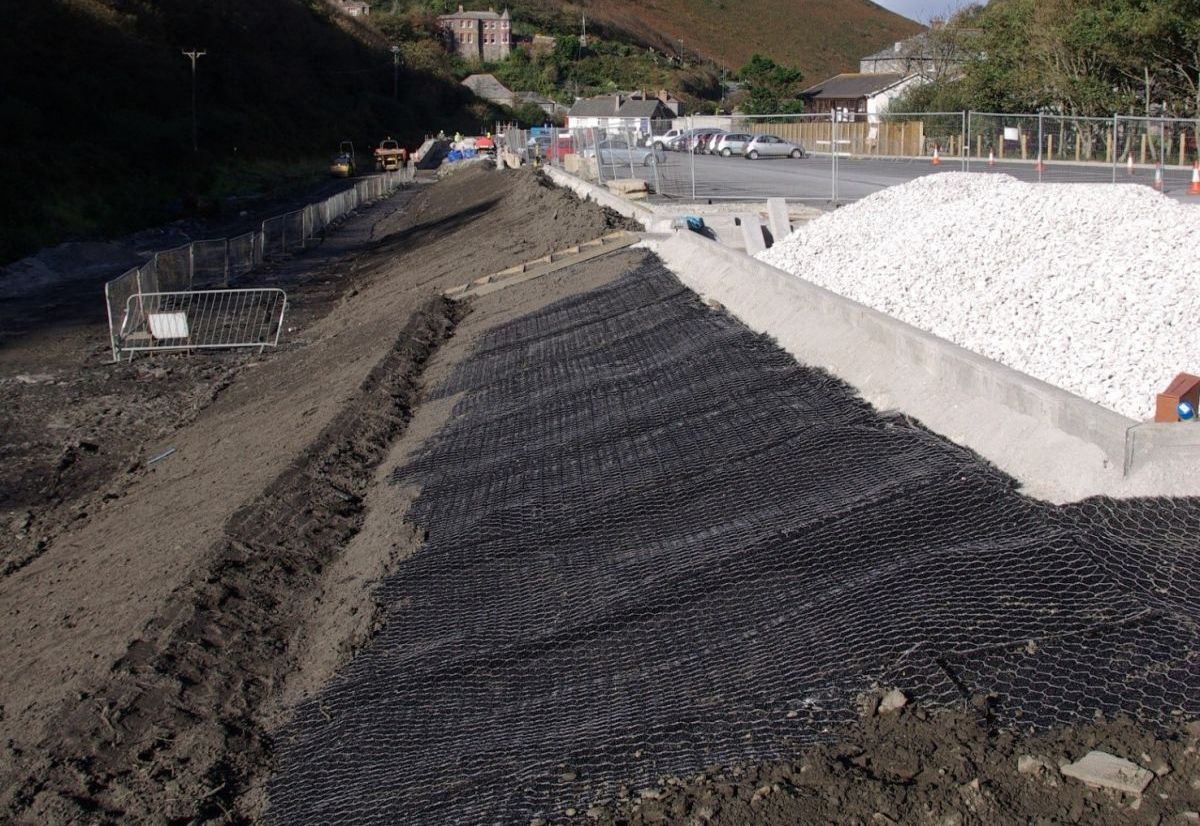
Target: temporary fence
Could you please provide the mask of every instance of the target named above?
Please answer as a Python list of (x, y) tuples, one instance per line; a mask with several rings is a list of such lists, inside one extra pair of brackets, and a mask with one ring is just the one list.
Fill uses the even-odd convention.
[[(1153, 186), (1169, 194), (1188, 191), (1197, 161), (1197, 120), (1116, 116), (1102, 118), (1032, 113), (1006, 114), (968, 111), (855, 113), (842, 110), (817, 114), (697, 117), (652, 122), (642, 119), (598, 118), (594, 126), (549, 131), (536, 150), (542, 160), (603, 184), (615, 178), (643, 179), (651, 195), (691, 200), (783, 198), (837, 203), (856, 200), (880, 189), (925, 174), (951, 170), (1005, 173), (1029, 182), (1130, 182)], [(757, 164), (747, 164), (749, 141), (755, 140)], [(727, 139), (702, 141), (704, 134), (717, 132)], [(648, 151), (660, 143), (666, 152), (652, 156)]]
[(254, 347), (276, 346), (282, 329), (287, 303), (285, 292), (277, 288), (252, 288), (136, 293), (129, 295), (116, 327), (121, 337), (122, 352), (177, 350)]
[[(391, 193), (414, 179), (415, 169), (411, 161), (406, 168), (365, 178), (343, 191), (298, 210), (264, 220), (258, 230), (230, 238), (200, 240), (172, 249), (158, 252), (144, 265), (129, 270), (104, 285), (114, 362), (123, 354), (149, 349), (169, 349), (162, 347), (131, 346), (127, 336), (140, 328), (129, 328), (130, 317), (127, 313), (131, 296), (183, 293), (203, 288), (227, 288), (239, 277), (249, 273), (269, 258), (304, 249), (315, 238), (321, 236), (341, 219), (361, 206)], [(246, 345), (208, 344), (191, 346), (242, 346)]]

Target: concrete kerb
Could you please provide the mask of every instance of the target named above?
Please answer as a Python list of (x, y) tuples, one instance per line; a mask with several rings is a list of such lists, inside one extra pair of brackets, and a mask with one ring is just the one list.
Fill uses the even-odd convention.
[(650, 234), (642, 244), (657, 253), (691, 290), (716, 300), (755, 331), (768, 334), (802, 363), (823, 368), (854, 386), (876, 408), (903, 412), (956, 442), (973, 449), (1021, 482), (1028, 494), (1055, 502), (1073, 501), (1093, 495), (1192, 495), (1200, 493), (1194, 474), (1177, 472), (1200, 457), (1200, 426), (1141, 424), (1068, 392), (1024, 374), (688, 231)]

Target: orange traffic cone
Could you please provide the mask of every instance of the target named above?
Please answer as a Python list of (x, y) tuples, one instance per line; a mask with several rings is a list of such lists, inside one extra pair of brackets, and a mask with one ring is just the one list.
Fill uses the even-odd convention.
[(990, 149), (989, 152), (988, 165), (994, 167), (995, 163), (994, 151)]
[(1200, 195), (1200, 163), (1194, 163), (1191, 183), (1188, 192), (1193, 195)]
[(1134, 175), (1134, 163), (1132, 153), (1127, 156), (1127, 174), (1130, 176)]
[(939, 146), (935, 144), (934, 152), (931, 161), (931, 165), (936, 166), (941, 164), (940, 154), (939, 150)]
[(1163, 179), (1161, 162), (1157, 162), (1155, 167), (1154, 184), (1154, 188), (1159, 191), (1163, 191)]

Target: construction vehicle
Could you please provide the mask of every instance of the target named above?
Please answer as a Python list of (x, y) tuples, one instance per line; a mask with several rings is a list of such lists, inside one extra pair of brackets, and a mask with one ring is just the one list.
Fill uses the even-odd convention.
[(331, 162), (330, 169), (330, 174), (335, 177), (352, 177), (357, 173), (355, 149), (351, 141), (342, 141), (338, 153)]
[(400, 146), (398, 142), (389, 137), (384, 139), (374, 153), (376, 169), (382, 171), (397, 171), (407, 163), (408, 153), (406, 149)]

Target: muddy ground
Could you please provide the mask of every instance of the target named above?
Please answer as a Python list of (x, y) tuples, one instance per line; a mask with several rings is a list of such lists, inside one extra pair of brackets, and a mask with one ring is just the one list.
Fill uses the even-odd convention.
[[(100, 300), (95, 317), (45, 318), (0, 344), (0, 689), (0, 820), (19, 823), (254, 822), (270, 814), (264, 785), (273, 765), (271, 738), (293, 704), (317, 691), (371, 634), (378, 619), (371, 598), (372, 584), (423, 541), (421, 528), (405, 519), (415, 491), (384, 485), (384, 474), (420, 448), (451, 415), (452, 399), (422, 405), (422, 391), (445, 378), (482, 332), (509, 318), (616, 277), (645, 253), (630, 250), (475, 300), (465, 307), (440, 298), (440, 290), (620, 228), (621, 219), (554, 189), (527, 172), (470, 170), (398, 195), (352, 221), (323, 247), (254, 276), (253, 283), (285, 285), (292, 305), (283, 345), (277, 352), (146, 358), (110, 365)], [(890, 714), (870, 713), (830, 743), (764, 766), (721, 767), (580, 809), (569, 822), (703, 824), (784, 823), (1184, 823), (1200, 805), (1200, 771), (1193, 731), (1183, 724), (1157, 734), (1124, 720), (1037, 736), (995, 730), (982, 702), (959, 710), (927, 714), (917, 703)], [(1101, 747), (1159, 773), (1139, 799), (1091, 789), (1058, 774), (1058, 764)], [(167, 447), (176, 452), (150, 466)]]
[[(303, 637), (326, 567), (358, 530), (374, 466), (408, 421), (424, 360), (452, 330), (460, 310), (438, 296), (442, 288), (611, 232), (621, 219), (549, 187), (531, 174), (473, 170), (397, 196), (348, 225), (330, 248), (282, 264), (249, 282), (285, 285), (292, 303), (284, 347), (262, 355), (160, 356), (114, 366), (106, 361), (106, 330), (101, 317), (50, 318), (7, 338), (0, 352), (0, 381), (4, 381), (3, 573), (0, 577), (0, 804), (8, 820), (44, 823), (253, 819), (255, 779), (271, 764), (262, 715), (296, 665), (292, 642)], [(146, 461), (170, 446), (176, 452), (151, 466)]]
[[(929, 711), (913, 705), (888, 713), (869, 712), (860, 722), (831, 736), (831, 744), (808, 749), (785, 761), (735, 767), (714, 767), (692, 778), (665, 778), (657, 788), (622, 789), (621, 798), (581, 810), (565, 822), (591, 822), (610, 826), (763, 824), (767, 826), (826, 823), (880, 826), (911, 824), (925, 826), (987, 826), (994, 824), (1185, 824), (1200, 819), (1200, 728), (1178, 724), (1155, 734), (1127, 719), (1098, 721), (1093, 725), (1044, 733), (1000, 731), (990, 722), (985, 699), (960, 709)], [(1095, 749), (1131, 760), (1157, 775), (1141, 796), (1088, 786), (1061, 773), (1060, 766), (1075, 761)]]

